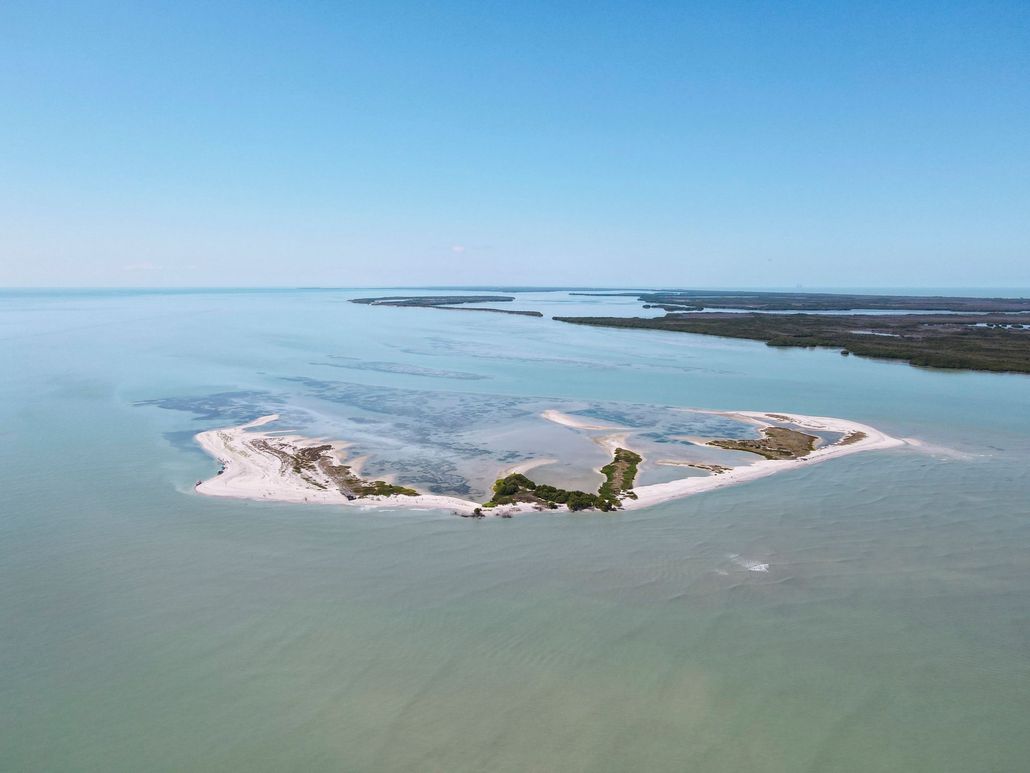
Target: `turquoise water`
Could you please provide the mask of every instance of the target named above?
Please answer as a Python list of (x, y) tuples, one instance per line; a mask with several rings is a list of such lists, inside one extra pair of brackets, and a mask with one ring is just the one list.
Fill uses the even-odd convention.
[[(366, 307), (345, 302), (370, 292), (77, 292), (0, 294), (0, 437), (2, 444), (0, 527), (0, 770), (799, 771), (1018, 771), (1027, 767), (1030, 702), (1030, 377), (937, 372), (818, 351), (775, 350), (756, 343), (656, 332), (593, 329), (507, 315)], [(370, 512), (221, 500), (194, 495), (192, 484), (217, 468), (191, 441), (193, 433), (275, 411), (312, 433), (351, 431), (388, 466), (404, 461), (425, 485), (476, 488), (474, 472), (494, 463), (483, 428), (506, 422), (524, 428), (525, 414), (555, 403), (638, 416), (669, 406), (792, 411), (852, 418), (928, 445), (848, 457), (652, 509), (612, 515), (549, 515), (474, 522), (442, 512)], [(604, 302), (526, 294), (519, 303), (551, 313), (608, 312)], [(767, 574), (747, 571), (747, 561), (769, 563)]]

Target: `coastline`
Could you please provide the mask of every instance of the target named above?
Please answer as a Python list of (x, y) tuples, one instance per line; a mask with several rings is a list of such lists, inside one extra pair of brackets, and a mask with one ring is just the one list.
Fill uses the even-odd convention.
[[(255, 448), (254, 442), (274, 438), (281, 441), (314, 444), (318, 439), (274, 432), (258, 432), (250, 431), (278, 420), (279, 414), (271, 414), (243, 425), (200, 432), (194, 437), (202, 448), (223, 465), (221, 472), (196, 484), (195, 491), (203, 495), (260, 501), (302, 504), (336, 505), (359, 509), (449, 510), (462, 515), (470, 515), (482, 507), (481, 503), (450, 496), (430, 494), (404, 495), (375, 495), (349, 499), (338, 490), (330, 488), (321, 489), (310, 485), (301, 478), (284, 469), (279, 459)], [(483, 511), (492, 515), (502, 516), (533, 510), (531, 506), (511, 505)], [(340, 454), (346, 443), (332, 443), (331, 457), (338, 463), (342, 462)]]
[[(285, 466), (280, 458), (255, 446), (255, 442), (273, 440), (302, 447), (320, 443), (331, 446), (329, 454), (335, 464), (341, 464), (346, 443), (333, 442), (275, 431), (265, 432), (257, 429), (279, 419), (278, 414), (271, 414), (242, 425), (199, 432), (195, 438), (202, 448), (223, 465), (220, 473), (196, 484), (195, 491), (202, 495), (274, 502), (333, 505), (363, 509), (449, 510), (463, 516), (475, 515), (509, 517), (514, 514), (540, 511), (539, 507), (526, 503), (484, 508), (481, 503), (450, 496), (431, 494), (403, 495), (372, 495), (350, 498), (336, 488), (315, 483)], [(842, 438), (832, 444), (818, 447), (803, 457), (786, 460), (761, 459), (718, 472), (632, 488), (635, 496), (621, 499), (621, 509), (636, 510), (795, 469), (798, 465), (817, 463), (856, 453), (906, 446), (908, 441), (892, 437), (868, 425), (839, 418), (750, 411), (713, 411), (697, 409), (697, 412), (721, 415), (763, 427), (777, 426), (773, 421), (808, 429), (842, 433)], [(550, 409), (542, 417), (575, 429), (617, 431), (617, 427), (591, 425)], [(594, 439), (605, 448), (625, 447), (630, 430)], [(537, 459), (517, 465), (529, 469), (552, 460)], [(859, 439), (844, 440), (857, 433)]]
[[(815, 464), (851, 454), (906, 446), (907, 441), (890, 436), (868, 425), (839, 418), (776, 413), (776, 416), (788, 418), (792, 424), (802, 428), (844, 433), (845, 437), (850, 433), (863, 433), (865, 437), (847, 444), (837, 443), (818, 447), (810, 453), (797, 459), (783, 460), (760, 459), (747, 465), (733, 467), (724, 472), (686, 478), (634, 488), (637, 498), (624, 500), (622, 504), (624, 510), (635, 510), (713, 490), (743, 483), (793, 469), (801, 465)], [(707, 411), (696, 409), (700, 412), (744, 419), (764, 427), (773, 426), (769, 412), (743, 411)]]

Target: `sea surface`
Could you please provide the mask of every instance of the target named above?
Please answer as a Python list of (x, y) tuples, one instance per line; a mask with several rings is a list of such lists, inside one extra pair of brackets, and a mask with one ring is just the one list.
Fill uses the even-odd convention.
[[(931, 371), (817, 350), (783, 350), (752, 342), (662, 332), (590, 328), (553, 322), (550, 315), (643, 315), (637, 300), (523, 292), (511, 307), (544, 311), (545, 318), (351, 304), (349, 298), (409, 291), (0, 291), (0, 771), (962, 771), (1023, 771), (1030, 752), (1030, 376)], [(196, 495), (192, 486), (218, 469), (193, 441), (194, 433), (279, 412), (281, 427), (351, 441), (373, 471), (432, 490), (478, 495), (500, 467), (543, 455), (563, 460), (551, 475), (589, 477), (599, 458), (571, 442), (568, 429), (533, 421), (547, 406), (647, 429), (649, 442), (675, 449), (683, 432), (676, 408), (783, 411), (851, 418), (923, 444), (847, 457), (637, 512), (535, 515), (477, 521), (442, 511), (383, 511), (236, 501)], [(669, 479), (669, 470), (643, 470), (651, 481)]]

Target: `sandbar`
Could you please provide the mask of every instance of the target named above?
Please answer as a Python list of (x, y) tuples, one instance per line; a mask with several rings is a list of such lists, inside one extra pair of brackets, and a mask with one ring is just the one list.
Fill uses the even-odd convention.
[(542, 412), (540, 416), (552, 422), (571, 428), (585, 430), (606, 430), (619, 429), (619, 427), (608, 425), (595, 424), (580, 418), (552, 409), (549, 409)]
[[(298, 469), (283, 461), (282, 449), (301, 451), (318, 445), (329, 446), (327, 461), (356, 468), (361, 458), (344, 461), (347, 444), (259, 429), (280, 417), (271, 413), (247, 424), (202, 432), (194, 436), (203, 449), (223, 465), (218, 475), (197, 483), (196, 492), (204, 495), (266, 501), (334, 505), (361, 508), (449, 510), (461, 515), (502, 516), (542, 510), (537, 504), (521, 503), (484, 508), (481, 503), (451, 496), (433, 494), (348, 496), (317, 468)], [(795, 459), (758, 459), (747, 464), (728, 466), (660, 459), (656, 464), (682, 464), (710, 471), (710, 475), (696, 475), (663, 483), (634, 487), (631, 496), (621, 497), (621, 509), (636, 510), (852, 454), (900, 447), (909, 442), (886, 434), (868, 425), (840, 418), (748, 411), (696, 411), (721, 415), (762, 427), (775, 427), (786, 423), (798, 428), (841, 433), (841, 438)], [(594, 440), (612, 452), (617, 447), (627, 448), (631, 429), (591, 424), (553, 409), (541, 413), (542, 418), (579, 430), (621, 430)], [(555, 460), (540, 457), (515, 466), (523, 471)]]
[[(623, 501), (623, 509), (638, 509), (757, 479), (778, 473), (852, 454), (894, 448), (906, 445), (906, 441), (892, 437), (868, 425), (844, 419), (780, 413), (773, 414), (750, 411), (702, 411), (751, 422), (763, 426), (776, 426), (773, 421), (786, 422), (805, 429), (842, 433), (843, 437), (835, 443), (821, 446), (799, 459), (781, 460), (761, 459), (745, 465), (734, 466), (720, 473), (703, 476), (696, 476), (634, 488), (637, 498)], [(844, 443), (849, 437), (859, 437), (854, 433), (862, 433), (859, 439)]]

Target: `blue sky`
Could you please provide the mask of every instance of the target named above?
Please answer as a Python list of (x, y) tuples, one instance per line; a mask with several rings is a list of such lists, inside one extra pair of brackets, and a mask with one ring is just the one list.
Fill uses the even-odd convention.
[(484, 283), (703, 286), (1030, 286), (1030, 3), (763, 3), (759, 2), (423, 3), (27, 3), (0, 2), (0, 285), (387, 285)]

